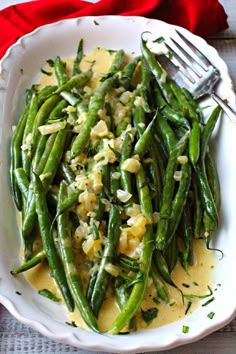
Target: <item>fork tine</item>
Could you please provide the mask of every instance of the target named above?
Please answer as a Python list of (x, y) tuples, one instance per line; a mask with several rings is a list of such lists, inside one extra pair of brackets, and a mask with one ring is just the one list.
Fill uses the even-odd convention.
[(180, 66), (180, 70), (182, 68), (184, 69), (184, 73), (183, 74), (193, 83), (197, 82), (196, 81), (192, 74), (194, 72), (198, 77), (202, 77), (192, 68), (190, 68), (190, 66), (181, 58), (171, 46), (166, 43), (166, 46), (173, 56), (177, 61)]
[(209, 66), (212, 66), (212, 64), (206, 56), (196, 47), (179, 31), (177, 29), (175, 30), (181, 38), (191, 49), (195, 54), (201, 61), (201, 64), (204, 64), (206, 66), (206, 70)]
[[(205, 67), (201, 66), (203, 65), (201, 64), (197, 61), (177, 42), (176, 41), (175, 39), (171, 38), (170, 38), (173, 42), (175, 45), (189, 61), (192, 65), (195, 65), (194, 68), (195, 68), (195, 72), (199, 78), (203, 76), (197, 71), (196, 67), (196, 64), (199, 68), (199, 66), (205, 71), (206, 71)], [(192, 69), (193, 71), (193, 68)]]

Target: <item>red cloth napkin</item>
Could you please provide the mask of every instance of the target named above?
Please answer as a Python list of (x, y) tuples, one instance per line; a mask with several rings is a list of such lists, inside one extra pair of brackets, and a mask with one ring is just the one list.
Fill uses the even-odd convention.
[(141, 16), (163, 20), (165, 22), (181, 26), (203, 37), (209, 36), (227, 28), (227, 16), (222, 6), (217, 0), (120, 0), (102, 0), (94, 4), (79, 0), (39, 0), (8, 7), (0, 12), (0, 27), (1, 31), (0, 38), (0, 59), (8, 48), (21, 36), (32, 31), (39, 26), (65, 19), (91, 15), (113, 15), (136, 16)]

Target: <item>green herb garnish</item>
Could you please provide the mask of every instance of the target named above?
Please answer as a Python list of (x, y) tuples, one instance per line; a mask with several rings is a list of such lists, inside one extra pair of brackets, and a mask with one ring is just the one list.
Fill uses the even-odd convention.
[(189, 301), (186, 308), (185, 313), (186, 316), (189, 311), (192, 305), (192, 303), (193, 302)]
[(52, 74), (52, 72), (49, 72), (43, 69), (41, 69), (41, 72), (46, 75), (51, 76)]
[(77, 327), (76, 323), (73, 321), (71, 322), (65, 322), (66, 324), (74, 327)]
[(185, 325), (183, 325), (182, 329), (182, 333), (186, 334), (189, 333), (189, 327)]
[(206, 306), (215, 300), (215, 298), (213, 297), (210, 299), (205, 303), (201, 305), (203, 306), (201, 307), (205, 307)]
[(153, 308), (151, 308), (145, 311), (141, 309), (142, 317), (146, 324), (149, 325), (150, 325), (153, 320), (157, 317), (158, 313), (158, 309), (155, 307)]
[(210, 312), (207, 316), (208, 318), (213, 319), (213, 318), (215, 315), (215, 313), (214, 312)]

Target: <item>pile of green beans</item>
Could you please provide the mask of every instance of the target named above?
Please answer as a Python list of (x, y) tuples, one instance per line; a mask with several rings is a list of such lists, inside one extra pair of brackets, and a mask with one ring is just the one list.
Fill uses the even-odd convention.
[[(152, 278), (158, 301), (169, 303), (168, 286), (177, 287), (172, 278), (172, 272), (178, 261), (186, 271), (194, 262), (194, 239), (206, 239), (206, 248), (211, 249), (210, 243), (218, 225), (218, 213), (220, 201), (219, 184), (216, 167), (209, 148), (209, 141), (221, 112), (219, 106), (215, 108), (204, 122), (198, 104), (188, 92), (180, 87), (164, 72), (156, 57), (148, 47), (146, 41), (141, 38), (141, 55), (129, 61), (123, 50), (116, 51), (109, 72), (102, 76), (98, 87), (89, 94), (85, 88), (93, 75), (93, 67), (84, 73), (79, 66), (83, 55), (83, 43), (81, 39), (71, 74), (59, 56), (50, 62), (58, 84), (39, 89), (35, 86), (27, 92), (26, 105), (12, 136), (10, 154), (10, 179), (15, 205), (22, 214), (21, 232), (24, 245), (25, 262), (11, 271), (14, 276), (43, 262), (47, 262), (69, 311), (73, 312), (76, 305), (87, 326), (95, 332), (100, 332), (97, 320), (107, 295), (112, 291), (120, 308), (120, 313), (109, 330), (109, 334), (117, 334), (124, 330), (131, 331), (136, 329), (135, 316), (140, 309), (147, 290), (148, 279)], [(94, 241), (98, 240), (102, 229), (104, 233), (101, 250), (95, 258), (88, 257), (87, 263), (89, 280), (84, 283), (81, 278), (77, 257), (83, 262), (85, 258), (81, 246), (74, 245), (74, 233), (81, 221), (77, 211), (80, 204), (80, 196), (84, 191), (75, 186), (77, 173), (88, 177), (96, 163), (94, 157), (103, 150), (107, 136), (121, 141), (118, 149), (108, 145), (115, 159), (104, 162), (105, 156), (100, 159), (99, 171), (102, 177), (102, 187), (97, 197), (94, 209), (86, 218), (87, 225), (91, 226)], [(127, 209), (134, 204), (138, 204), (146, 221), (145, 231), (141, 239), (139, 254), (132, 257), (119, 252), (119, 245), (122, 228), (127, 227)], [(122, 103), (125, 113), (121, 121), (116, 121), (114, 104), (108, 100), (112, 91), (118, 100), (123, 92), (127, 92), (130, 99)], [(94, 140), (92, 136), (93, 129), (101, 120), (105, 121), (109, 133)], [(128, 159), (139, 165), (135, 172), (121, 168)], [(42, 240), (42, 249), (35, 253), (36, 229)], [(87, 115), (78, 132), (74, 129), (82, 112)], [(75, 171), (71, 164), (83, 153), (87, 162), (79, 162)], [(118, 197), (119, 189), (128, 197), (125, 201)], [(50, 129), (48, 133), (41, 134), (42, 125)], [(114, 266), (115, 274), (106, 270), (109, 265)], [(134, 78), (138, 71), (141, 78), (137, 84)], [(58, 128), (51, 132), (53, 125), (58, 124)], [(105, 113), (104, 118), (100, 116), (101, 109)], [(159, 218), (154, 220), (154, 214)]]

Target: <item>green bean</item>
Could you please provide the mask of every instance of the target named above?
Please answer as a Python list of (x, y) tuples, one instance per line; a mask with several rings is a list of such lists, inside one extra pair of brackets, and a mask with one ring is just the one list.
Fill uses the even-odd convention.
[(176, 99), (170, 88), (169, 82), (169, 78), (168, 78), (166, 73), (156, 59), (155, 55), (149, 50), (147, 46), (146, 42), (142, 37), (141, 44), (141, 50), (143, 55), (147, 62), (148, 66), (149, 66), (152, 73), (161, 89), (166, 100), (173, 108), (178, 107), (178, 104)]
[(174, 192), (175, 184), (174, 175), (178, 163), (177, 159), (184, 151), (187, 144), (188, 138), (189, 133), (186, 133), (183, 138), (180, 139), (175, 147), (171, 150), (165, 174), (165, 179), (163, 189), (161, 205), (160, 210), (160, 219), (158, 223), (156, 238), (156, 246), (158, 250), (164, 250), (166, 246), (168, 232), (169, 222), (171, 214), (172, 206), (172, 201)]
[(220, 203), (220, 184), (218, 176), (218, 174), (215, 162), (210, 152), (208, 150), (205, 155), (205, 163), (206, 173), (210, 188), (212, 192), (217, 208), (219, 207)]
[(56, 77), (58, 82), (58, 86), (62, 86), (63, 85), (68, 81), (68, 77), (66, 73), (66, 63), (62, 61), (60, 57), (58, 56), (57, 56), (54, 62), (54, 68)]
[(40, 175), (43, 171), (54, 144), (57, 135), (58, 134), (54, 133), (49, 136), (41, 136), (35, 152), (34, 158), (32, 164), (32, 169), (35, 173)]
[(83, 39), (80, 39), (77, 50), (76, 57), (73, 64), (72, 72), (72, 76), (79, 74), (81, 71), (79, 66), (83, 57)]
[[(16, 181), (18, 186), (21, 191), (23, 198), (22, 217), (23, 221), (27, 212), (26, 209), (27, 198), (29, 194), (32, 195), (29, 192), (29, 181), (24, 169), (23, 168), (19, 168), (14, 170)], [(24, 243), (24, 256), (26, 261), (30, 259), (31, 259), (32, 255), (33, 247), (33, 238), (28, 238), (23, 235)]]
[(72, 184), (75, 180), (75, 174), (67, 163), (63, 162), (62, 162), (59, 167), (62, 175), (65, 180), (68, 184)]
[(217, 224), (218, 226), (218, 213), (212, 193), (209, 184), (206, 174), (205, 170), (205, 166), (202, 162), (200, 166), (199, 165), (195, 166), (196, 176), (197, 181), (199, 186), (200, 195), (201, 197), (202, 203), (207, 214), (212, 221), (215, 225), (215, 228)]
[(145, 127), (145, 112), (142, 106), (135, 106), (133, 114), (133, 120), (135, 128), (137, 133), (137, 137), (140, 138), (144, 131)]
[(190, 102), (186, 99), (186, 95), (183, 91), (181, 87), (173, 80), (171, 78), (170, 83), (170, 87), (174, 94), (179, 104), (182, 109), (183, 113), (190, 121), (190, 122), (197, 121), (195, 122), (200, 122), (200, 117), (198, 112), (196, 108), (197, 108), (196, 104), (194, 102), (194, 104)]
[(25, 170), (22, 168), (18, 168), (14, 170), (14, 171), (16, 182), (21, 192), (24, 199), (27, 200), (27, 196), (29, 187), (29, 181), (26, 174)]
[[(121, 217), (121, 213), (118, 205), (111, 203), (109, 211), (109, 216), (107, 234), (105, 242), (103, 254), (100, 262), (96, 280), (93, 290), (90, 302), (90, 305), (96, 317), (98, 316), (99, 312), (104, 301), (104, 300), (109, 284), (110, 275), (106, 272), (105, 267), (107, 263), (112, 263), (114, 257), (117, 251), (118, 244), (120, 235)], [(115, 166), (111, 166), (110, 175), (110, 195), (116, 199), (116, 193), (119, 187), (119, 180), (114, 179), (112, 176), (115, 170)]]
[[(100, 332), (98, 330), (97, 322), (89, 306), (89, 304), (84, 294), (78, 269), (76, 267), (71, 236), (71, 232), (70, 227), (68, 216), (68, 212), (64, 211), (58, 218), (58, 239), (60, 247), (61, 253), (61, 257), (64, 268), (67, 281), (69, 288), (75, 303), (83, 319), (88, 326), (90, 328), (96, 332)], [(58, 203), (60, 205), (62, 204), (67, 196), (67, 190), (65, 182), (61, 182), (59, 190)]]
[(39, 107), (44, 103), (47, 98), (52, 95), (56, 91), (57, 87), (56, 85), (48, 85), (46, 86), (45, 86), (39, 90), (37, 91), (38, 97), (38, 103)]
[(123, 64), (125, 59), (125, 53), (122, 49), (117, 51), (116, 52), (113, 61), (110, 68), (109, 67), (108, 73), (104, 74), (100, 81), (102, 82), (106, 80), (118, 72)]
[(171, 151), (175, 146), (177, 142), (177, 138), (174, 131), (171, 127), (170, 125), (158, 111), (157, 114), (157, 119), (155, 120), (157, 132), (161, 137), (165, 147), (169, 155)]
[(178, 101), (182, 108), (183, 112), (189, 119), (192, 125), (191, 134), (190, 133), (189, 144), (189, 156), (193, 166), (195, 166), (198, 160), (200, 153), (200, 138), (201, 134), (200, 123), (200, 117), (196, 109), (196, 105), (192, 104), (186, 99), (186, 95), (183, 93), (181, 88), (172, 80), (170, 84), (171, 88), (173, 91)]
[(106, 240), (105, 241), (104, 250), (99, 267), (96, 280), (91, 298), (90, 305), (94, 314), (97, 317), (101, 308), (109, 283), (109, 274), (106, 272), (105, 267), (107, 263), (112, 262), (112, 260), (117, 251), (120, 233), (121, 219), (121, 215), (119, 207), (115, 204), (111, 204), (109, 212), (109, 220)]
[(189, 191), (191, 179), (191, 168), (189, 164), (190, 163), (187, 163), (181, 166), (181, 177), (178, 188), (173, 201), (168, 230), (168, 234), (166, 242), (167, 243), (166, 248), (169, 244), (174, 236), (179, 224), (187, 199)]
[(179, 112), (175, 110), (170, 106), (169, 106), (164, 98), (160, 89), (156, 86), (155, 88), (156, 94), (156, 99), (157, 105), (161, 112), (163, 116), (171, 122), (175, 124), (177, 127), (181, 126), (188, 130), (190, 129), (190, 126), (188, 120), (183, 116), (182, 112)]
[[(64, 146), (68, 130), (66, 128), (58, 132), (50, 153), (46, 162), (44, 168), (42, 172), (43, 176), (43, 185), (46, 191), (47, 191), (54, 178), (64, 150)], [(29, 195), (29, 201), (27, 209), (27, 214), (23, 222), (22, 229), (22, 234), (24, 238), (29, 237), (35, 223), (35, 205), (34, 196), (30, 197)]]
[[(160, 158), (159, 153), (157, 150), (157, 146), (153, 144), (149, 144), (148, 148), (152, 161), (148, 164), (148, 168), (149, 172), (152, 177), (152, 183), (153, 181), (155, 187), (155, 191), (157, 194), (155, 197), (155, 210), (159, 210), (159, 205), (160, 199), (159, 201), (160, 194), (162, 187), (162, 182), (163, 176), (161, 171), (162, 165), (162, 161), (160, 161)], [(145, 113), (143, 107), (139, 106), (136, 106), (134, 110), (133, 121), (134, 121), (134, 125), (136, 129), (138, 137), (140, 138), (144, 132), (145, 118)]]
[(192, 177), (193, 181), (192, 182), (193, 188), (194, 204), (193, 208), (194, 212), (194, 236), (195, 238), (199, 238), (201, 237), (202, 229), (202, 224), (203, 210), (200, 196), (199, 187), (197, 183), (196, 177), (194, 173), (193, 175)]
[(95, 272), (94, 270), (90, 276), (90, 277), (86, 291), (86, 297), (90, 304), (92, 295), (94, 287), (94, 286), (96, 282), (97, 275), (97, 271)]
[(121, 78), (119, 79), (120, 83), (120, 87), (121, 86), (128, 90), (131, 83), (132, 77), (135, 70), (139, 61), (140, 61), (140, 57), (138, 56), (130, 60), (129, 62), (124, 68), (121, 73)]
[(32, 134), (31, 145), (32, 152), (33, 154), (35, 150), (40, 136), (40, 131), (38, 130), (39, 126), (43, 125), (48, 118), (53, 108), (56, 106), (60, 99), (60, 96), (56, 95), (52, 95), (44, 102), (38, 111), (35, 117)]
[(160, 166), (159, 168), (158, 164), (155, 153), (156, 153), (154, 148), (152, 144), (149, 148), (151, 160), (147, 165), (148, 172), (150, 176), (152, 186), (154, 194), (152, 198), (153, 200), (153, 211), (159, 211), (160, 205), (160, 199), (162, 188), (162, 179), (160, 171)]
[(50, 153), (47, 160), (43, 170), (43, 184), (47, 191), (54, 178), (61, 160), (64, 150), (65, 143), (68, 132), (68, 127), (66, 127), (66, 128), (56, 133), (56, 137)]
[(210, 235), (215, 229), (218, 223), (218, 214), (217, 207), (216, 203), (214, 199), (213, 192), (210, 187), (208, 177), (206, 173), (205, 161), (205, 157), (207, 152), (208, 144), (210, 138), (213, 130), (215, 126), (221, 112), (221, 109), (218, 105), (212, 112), (203, 130), (201, 144), (201, 158), (199, 164), (195, 167), (197, 180), (198, 180), (201, 197), (207, 215), (204, 218), (206, 224), (207, 221), (207, 227)]
[(155, 250), (153, 256), (153, 261), (157, 268), (157, 270), (162, 279), (168, 284), (178, 289), (177, 285), (176, 285), (172, 279), (169, 269), (168, 265), (161, 251)]
[(22, 140), (27, 119), (28, 111), (29, 107), (27, 106), (24, 111), (21, 115), (18, 122), (17, 126), (14, 131), (12, 136), (10, 150), (10, 179), (11, 187), (15, 204), (18, 210), (22, 210), (22, 200), (21, 193), (16, 183), (15, 179), (14, 170), (18, 168), (18, 167), (22, 167), (21, 150)]
[(152, 215), (152, 205), (149, 188), (147, 184), (144, 170), (142, 167), (136, 175), (136, 181), (142, 213), (146, 218), (148, 222), (146, 226), (146, 231), (142, 239), (143, 245), (140, 257), (140, 269), (139, 273), (140, 278), (134, 284), (128, 300), (124, 306), (120, 313), (116, 319), (113, 323), (111, 328), (109, 331), (110, 334), (116, 334), (120, 332), (124, 327), (133, 317), (136, 313), (140, 306), (143, 300), (145, 294), (149, 272), (151, 265), (151, 261), (153, 249), (153, 244)]
[(148, 64), (143, 55), (141, 58), (141, 73), (142, 77), (141, 84), (139, 88), (139, 91), (145, 102), (145, 104), (141, 106), (145, 112), (150, 112), (150, 107), (149, 109), (148, 102), (149, 98), (151, 95), (151, 90), (152, 74)]
[(24, 272), (30, 269), (31, 269), (42, 262), (46, 257), (46, 253), (44, 250), (40, 250), (35, 256), (34, 255), (31, 259), (17, 267), (10, 271), (12, 275), (16, 275), (22, 272)]
[(71, 157), (72, 159), (76, 157), (83, 149), (86, 145), (90, 137), (90, 134), (91, 130), (96, 123), (98, 118), (97, 114), (99, 110), (103, 105), (104, 101), (104, 98), (106, 94), (112, 87), (115, 81), (115, 76), (112, 77), (104, 81), (96, 90), (94, 94), (91, 98), (89, 104), (88, 116), (86, 122), (82, 127), (80, 132), (77, 136), (73, 142), (71, 149)]
[(102, 200), (104, 198), (106, 198), (106, 192), (109, 191), (110, 187), (110, 181), (109, 177), (110, 173), (109, 174), (110, 169), (108, 164), (103, 166), (102, 166), (101, 170), (102, 176), (102, 180), (103, 188), (99, 195), (99, 203), (98, 207), (95, 211), (96, 215), (95, 216), (95, 220), (100, 221), (101, 221), (105, 210), (105, 205)]
[(65, 83), (58, 88), (57, 89), (55, 92), (55, 94), (59, 94), (64, 91), (69, 91), (73, 89), (74, 88), (79, 89), (77, 88), (82, 88), (90, 79), (92, 75), (92, 71), (91, 70), (87, 70), (89, 71), (79, 73), (79, 74), (72, 77)]
[(61, 292), (69, 311), (73, 312), (74, 308), (74, 302), (69, 290), (64, 270), (60, 259), (57, 253), (53, 239), (51, 229), (51, 218), (50, 218), (46, 200), (45, 191), (38, 175), (34, 174), (33, 173), (32, 177), (35, 199), (36, 210), (38, 217), (40, 232), (42, 239), (43, 244), (43, 248), (46, 254), (52, 276), (55, 280)]
[(171, 273), (174, 269), (178, 261), (179, 253), (177, 238), (177, 234), (175, 234), (170, 243), (167, 249), (165, 250), (165, 254), (164, 254), (166, 262), (168, 266), (169, 271), (170, 275)]
[(189, 205), (187, 205), (185, 209), (183, 211), (182, 218), (182, 222), (183, 230), (182, 237), (184, 242), (185, 248), (181, 256), (181, 263), (186, 272), (188, 272), (188, 264), (193, 265), (193, 239), (194, 237), (192, 223), (191, 213)]
[(78, 203), (78, 201), (79, 195), (84, 191), (80, 190), (76, 190), (74, 191), (69, 193), (65, 199), (60, 203), (58, 203), (57, 212), (56, 217), (57, 217), (73, 206)]
[[(38, 98), (36, 94), (33, 94), (29, 105), (29, 110), (24, 132), (22, 144), (26, 146), (26, 147), (27, 148), (22, 149), (22, 165), (28, 177), (30, 176), (31, 162), (32, 158), (31, 149), (31, 143), (26, 140), (29, 139), (30, 134), (32, 134), (35, 118), (38, 111)], [(27, 145), (29, 146), (28, 148)]]
[(156, 266), (155, 266), (154, 262), (152, 262), (151, 269), (151, 275), (152, 279), (157, 291), (157, 296), (163, 301), (167, 303), (169, 303), (169, 296), (167, 288), (165, 284), (162, 279), (158, 273)]
[[(120, 310), (121, 312), (123, 308), (128, 300), (129, 296), (129, 293), (127, 288), (125, 282), (120, 282), (116, 281), (119, 280), (116, 278), (115, 280), (114, 289), (116, 300)], [(135, 315), (129, 322), (128, 327), (129, 331), (132, 331), (136, 330), (136, 320)]]
[[(218, 175), (215, 163), (210, 153), (211, 152), (206, 152), (205, 157), (205, 161), (206, 173), (210, 188), (215, 202), (216, 208), (219, 208), (220, 202), (220, 186), (219, 182)], [(205, 213), (203, 218), (204, 224), (205, 235), (207, 248), (210, 249), (210, 243), (212, 239), (213, 235), (213, 234), (216, 230), (216, 226), (214, 222), (212, 222), (212, 219)]]
[(135, 145), (134, 150), (134, 154), (138, 154), (140, 158), (142, 158), (146, 151), (148, 146), (150, 143), (150, 141), (152, 138), (153, 131), (156, 123), (155, 123), (158, 118), (156, 114), (146, 128), (143, 133), (140, 137)]
[(127, 130), (122, 146), (121, 156), (120, 163), (120, 172), (121, 176), (120, 178), (121, 188), (125, 191), (132, 194), (132, 183), (131, 176), (130, 172), (126, 171), (122, 169), (122, 165), (126, 159), (130, 158), (131, 157), (132, 149), (132, 140), (131, 133), (128, 131)]
[(51, 112), (49, 116), (49, 121), (52, 120), (60, 118), (64, 115), (63, 109), (67, 107), (68, 104), (66, 100), (62, 99), (62, 100), (58, 102), (58, 103), (55, 107)]
[(192, 123), (192, 127), (189, 140), (189, 157), (191, 162), (193, 166), (195, 166), (199, 158), (200, 152), (200, 140), (201, 132), (200, 123), (195, 121)]
[(221, 107), (220, 106), (216, 106), (216, 107), (212, 112), (203, 130), (201, 140), (201, 156), (202, 160), (204, 160), (208, 147), (209, 140), (211, 136), (213, 131), (222, 111)]

